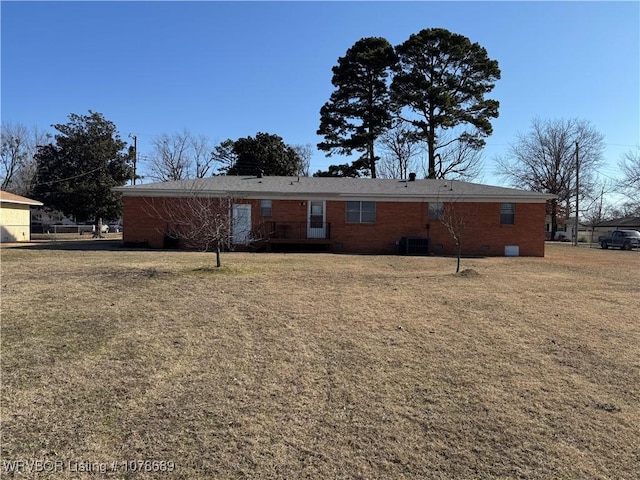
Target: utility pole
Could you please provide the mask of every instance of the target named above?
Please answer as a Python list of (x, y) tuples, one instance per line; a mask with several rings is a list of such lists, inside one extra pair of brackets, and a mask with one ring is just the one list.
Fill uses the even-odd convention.
[(574, 246), (578, 246), (578, 232), (579, 210), (579, 148), (577, 140), (576, 143), (576, 149), (575, 153), (576, 159), (576, 201), (575, 224), (575, 229)]
[[(604, 185), (601, 190), (601, 192), (598, 210), (597, 217), (597, 221), (600, 222), (602, 221), (603, 196), (604, 194)], [(593, 244), (594, 236), (595, 225), (592, 224), (591, 237), (590, 243)]]
[(129, 134), (129, 137), (133, 139), (134, 143), (134, 151), (133, 166), (132, 181), (132, 185), (136, 185), (136, 175), (137, 155), (137, 136), (135, 135)]

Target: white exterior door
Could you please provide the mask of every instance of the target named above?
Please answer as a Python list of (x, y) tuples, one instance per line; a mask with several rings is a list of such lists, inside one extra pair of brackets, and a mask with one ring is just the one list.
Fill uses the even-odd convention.
[(325, 201), (308, 201), (308, 219), (307, 238), (312, 239), (324, 239), (326, 236), (326, 206)]
[(247, 245), (250, 239), (251, 225), (251, 204), (237, 204), (233, 206), (233, 213), (232, 217), (233, 221), (232, 228), (232, 238), (233, 244), (243, 245)]

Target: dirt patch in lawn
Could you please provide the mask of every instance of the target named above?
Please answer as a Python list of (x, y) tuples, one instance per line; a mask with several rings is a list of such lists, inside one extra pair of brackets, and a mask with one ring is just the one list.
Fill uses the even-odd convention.
[(459, 277), (479, 277), (480, 275), (476, 270), (472, 269), (465, 269), (458, 272), (455, 275)]

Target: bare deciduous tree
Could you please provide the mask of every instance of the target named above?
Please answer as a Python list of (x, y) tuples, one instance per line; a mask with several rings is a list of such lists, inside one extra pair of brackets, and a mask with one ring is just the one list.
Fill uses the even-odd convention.
[(599, 189), (597, 189), (597, 194), (589, 194), (586, 198), (582, 209), (583, 215), (582, 223), (590, 228), (591, 234), (590, 242), (593, 243), (595, 238), (595, 229), (597, 225), (611, 217), (610, 207), (605, 201), (605, 195), (612, 192), (614, 190), (613, 185), (609, 182), (604, 181), (600, 183)]
[(211, 154), (212, 149), (209, 140), (203, 135), (195, 135), (186, 130), (170, 135), (164, 133), (152, 140), (153, 150), (149, 156), (150, 160), (150, 177), (159, 181), (170, 181), (194, 178), (202, 178), (210, 174), (215, 161)]
[(36, 174), (36, 163), (34, 159), (37, 147), (49, 142), (51, 135), (43, 132), (36, 127), (29, 128), (22, 124), (15, 124), (3, 121), (0, 132), (0, 174), (1, 182), (0, 189), (26, 196), (30, 195)]
[(576, 194), (576, 143), (579, 149), (578, 159), (579, 165), (579, 194), (582, 199), (587, 193), (592, 192), (596, 181), (595, 170), (602, 162), (603, 142), (603, 135), (594, 129), (588, 121), (575, 119), (563, 120), (547, 120), (533, 119), (529, 133), (519, 134), (516, 141), (510, 147), (506, 156), (497, 159), (498, 173), (514, 186), (538, 192), (554, 194), (557, 198), (550, 200), (549, 211), (551, 218), (551, 238), (555, 238), (559, 214), (562, 205), (571, 206)]
[(438, 153), (435, 154), (436, 158), (435, 172), (437, 178), (444, 178), (465, 181), (473, 180), (479, 176), (481, 168), (482, 152), (473, 142), (459, 141), (459, 138), (464, 136), (464, 134), (449, 133), (443, 133), (438, 139)]
[(625, 186), (635, 189), (636, 191), (640, 191), (640, 151), (628, 151), (623, 156), (619, 164), (624, 176), (622, 183)]
[(310, 144), (303, 145), (293, 145), (292, 147), (297, 154), (299, 158), (298, 175), (308, 177), (310, 170), (310, 164), (314, 151), (314, 147)]
[(215, 163), (215, 160), (211, 154), (212, 148), (211, 142), (209, 140), (205, 135), (199, 134), (201, 135), (191, 135), (191, 147), (194, 166), (193, 174), (195, 178), (203, 178), (213, 173), (212, 169)]
[(444, 203), (440, 220), (441, 224), (448, 232), (454, 241), (456, 248), (457, 263), (456, 266), (456, 273), (459, 273), (463, 243), (466, 235), (469, 229), (470, 215), (462, 209), (458, 203), (454, 202)]
[(382, 153), (382, 157), (379, 162), (379, 178), (386, 178), (407, 179), (409, 173), (418, 171), (418, 161), (416, 157), (420, 154), (424, 152), (424, 147), (417, 137), (415, 132), (407, 122), (399, 121), (390, 129), (381, 135), (378, 141), (380, 145)]
[(249, 237), (254, 241), (259, 240), (250, 232), (238, 232), (241, 225), (234, 216), (234, 205), (241, 203), (238, 198), (232, 196), (212, 197), (207, 195), (199, 189), (196, 183), (191, 180), (184, 180), (182, 184), (183, 194), (176, 198), (151, 197), (146, 199), (146, 214), (163, 222), (165, 228), (160, 233), (174, 240), (183, 242), (186, 247), (204, 251), (216, 251), (216, 267), (221, 267), (221, 252), (232, 248), (234, 237), (239, 235)]
[(150, 156), (151, 164), (151, 178), (160, 181), (170, 181), (188, 179), (188, 172), (189, 160), (188, 156), (189, 140), (185, 134), (175, 134), (171, 136), (167, 134), (163, 134), (152, 141), (153, 151)]
[(16, 173), (20, 167), (27, 160), (28, 152), (28, 132), (25, 126), (20, 124), (16, 125), (3, 122), (1, 130), (1, 147), (0, 151), (2, 183), (0, 188), (5, 191), (11, 184)]
[(624, 176), (619, 185), (621, 191), (628, 199), (624, 206), (625, 210), (636, 214), (640, 214), (640, 151), (629, 151), (624, 154), (619, 163), (619, 166)]

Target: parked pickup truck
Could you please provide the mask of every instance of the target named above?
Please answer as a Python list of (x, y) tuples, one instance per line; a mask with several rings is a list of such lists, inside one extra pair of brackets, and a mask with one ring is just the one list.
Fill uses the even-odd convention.
[(612, 232), (611, 236), (603, 236), (599, 237), (599, 241), (602, 248), (606, 249), (610, 247), (618, 247), (624, 250), (630, 250), (633, 248), (640, 248), (640, 232), (636, 230), (617, 230)]

